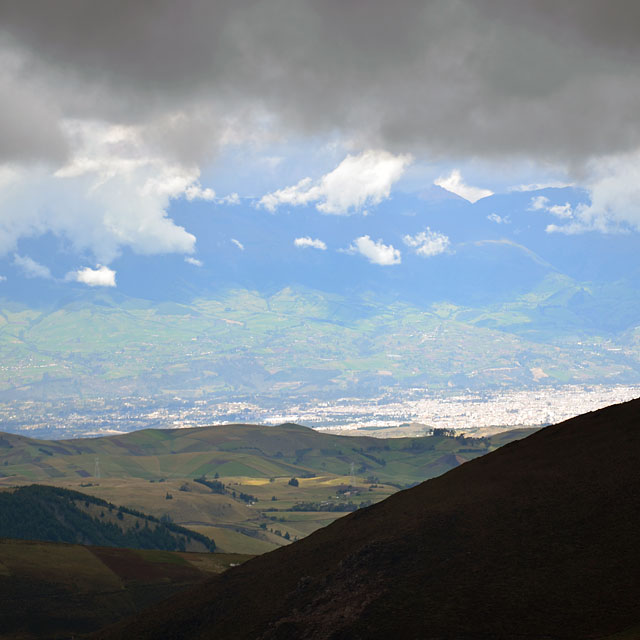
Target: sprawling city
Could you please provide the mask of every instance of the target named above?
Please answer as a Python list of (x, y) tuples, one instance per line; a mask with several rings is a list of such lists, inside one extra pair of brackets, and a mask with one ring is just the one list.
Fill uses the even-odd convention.
[(515, 428), (544, 426), (560, 422), (576, 415), (640, 397), (640, 386), (622, 385), (612, 387), (568, 385), (563, 387), (532, 390), (506, 390), (498, 392), (445, 392), (433, 393), (420, 389), (397, 390), (368, 399), (345, 397), (329, 401), (310, 398), (288, 404), (280, 398), (261, 403), (255, 399), (182, 399), (178, 397), (160, 402), (154, 397), (129, 396), (117, 399), (94, 398), (79, 400), (73, 398), (44, 401), (25, 400), (3, 403), (0, 407), (0, 421), (6, 431), (42, 438), (59, 439), (115, 434), (150, 428), (181, 428), (236, 423), (251, 423), (271, 425), (293, 422), (320, 430), (351, 435), (379, 435), (385, 437), (404, 437), (427, 434), (436, 427), (472, 435), (482, 435)]

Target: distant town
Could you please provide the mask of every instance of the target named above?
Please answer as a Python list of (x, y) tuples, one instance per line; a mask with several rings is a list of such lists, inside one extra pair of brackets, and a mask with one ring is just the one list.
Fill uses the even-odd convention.
[(421, 435), (437, 427), (478, 435), (513, 428), (541, 426), (559, 422), (579, 414), (640, 397), (640, 385), (567, 385), (561, 387), (526, 390), (433, 392), (417, 388), (389, 391), (370, 398), (340, 397), (334, 399), (296, 398), (289, 403), (282, 397), (274, 398), (239, 397), (235, 399), (131, 396), (122, 398), (104, 397), (6, 401), (0, 405), (0, 430), (48, 439), (58, 439), (116, 434), (147, 428), (184, 428), (217, 424), (242, 423), (275, 424), (293, 422), (317, 429), (343, 433), (392, 436)]

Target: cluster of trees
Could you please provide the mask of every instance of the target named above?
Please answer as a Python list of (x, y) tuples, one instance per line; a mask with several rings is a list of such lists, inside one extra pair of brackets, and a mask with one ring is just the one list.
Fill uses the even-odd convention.
[(207, 487), (214, 493), (231, 495), (235, 499), (239, 499), (247, 503), (257, 502), (258, 498), (250, 494), (233, 490), (230, 491), (223, 483), (218, 480), (207, 480), (205, 476), (201, 476), (193, 481)]
[[(285, 531), (283, 535), (282, 530), (276, 529), (277, 530), (269, 529), (270, 532), (283, 538), (290, 541), (291, 537), (288, 531)], [(263, 531), (267, 529), (266, 523), (262, 523), (261, 522), (260, 527)], [(297, 541), (297, 537), (293, 539)], [(270, 519), (275, 520), (275, 517)], [(284, 519), (280, 520), (284, 522)]]
[(288, 531), (285, 531), (284, 534), (280, 530), (277, 530), (273, 531), (274, 534), (284, 538), (284, 539), (289, 540), (290, 540), (290, 535)]
[(236, 493), (234, 489), (231, 493), (232, 497), (239, 499), (247, 503), (257, 502), (258, 498), (250, 494), (245, 493), (241, 492)]
[(227, 493), (225, 485), (221, 482), (217, 480), (207, 480), (205, 476), (203, 476), (194, 479), (194, 482), (198, 483), (209, 488), (213, 493), (222, 494)]

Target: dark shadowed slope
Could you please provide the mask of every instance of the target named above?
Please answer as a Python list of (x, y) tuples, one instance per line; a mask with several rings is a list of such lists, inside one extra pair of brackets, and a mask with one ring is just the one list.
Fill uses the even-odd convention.
[(98, 629), (141, 610), (228, 568), (230, 563), (237, 564), (246, 560), (246, 556), (208, 553), (204, 554), (151, 550), (117, 549), (112, 547), (82, 546), (73, 544), (0, 539), (0, 637), (4, 640), (67, 640)]
[(293, 545), (262, 556), (172, 600), (119, 628), (102, 633), (101, 638), (368, 638), (598, 638), (640, 625), (640, 399), (554, 425), (368, 508), (344, 518)]

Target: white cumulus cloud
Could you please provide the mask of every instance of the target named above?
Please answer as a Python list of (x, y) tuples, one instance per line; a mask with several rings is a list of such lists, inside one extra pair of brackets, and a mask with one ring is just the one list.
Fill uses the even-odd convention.
[(401, 252), (390, 245), (385, 245), (381, 240), (373, 241), (368, 234), (355, 239), (348, 251), (360, 254), (367, 258), (371, 263), (383, 266), (389, 266), (401, 263)]
[(312, 179), (308, 177), (301, 180), (295, 185), (287, 187), (265, 195), (261, 199), (258, 203), (273, 213), (279, 206), (284, 204), (287, 205), (298, 206), (307, 204), (311, 202), (319, 200), (322, 196), (321, 190), (318, 185), (314, 185)]
[(201, 267), (203, 266), (203, 262), (201, 260), (188, 256), (184, 259), (186, 263), (187, 263), (197, 267)]
[(93, 287), (97, 286), (112, 287), (116, 287), (116, 272), (108, 267), (102, 265), (94, 269), (87, 267), (68, 273), (66, 279), (76, 281)]
[(35, 278), (52, 279), (52, 275), (49, 268), (37, 262), (28, 256), (21, 256), (17, 254), (14, 254), (13, 264), (19, 268), (24, 274), (26, 276), (30, 278)]
[(454, 169), (451, 174), (445, 177), (442, 176), (435, 180), (434, 184), (443, 188), (473, 203), (487, 196), (494, 195), (491, 190), (475, 187), (465, 184), (460, 172), (458, 169)]
[(294, 246), (301, 248), (313, 248), (325, 251), (327, 248), (326, 243), (319, 239), (313, 239), (308, 236), (303, 237), (299, 237), (294, 240)]
[(308, 177), (303, 179), (295, 185), (287, 187), (265, 195), (260, 199), (260, 205), (273, 212), (281, 205), (297, 206), (315, 203), (318, 210), (324, 213), (342, 215), (361, 211), (367, 206), (374, 206), (389, 197), (392, 185), (400, 178), (412, 160), (411, 155), (395, 155), (382, 150), (368, 150), (356, 155), (348, 155), (334, 170), (315, 181)]
[(405, 235), (403, 239), (406, 245), (412, 248), (416, 254), (425, 257), (431, 257), (446, 252), (450, 245), (450, 240), (446, 235), (433, 231), (428, 226), (425, 231), (419, 233), (414, 236), (409, 235)]

